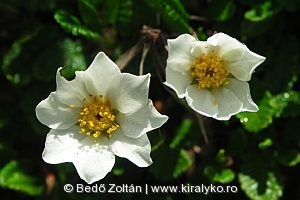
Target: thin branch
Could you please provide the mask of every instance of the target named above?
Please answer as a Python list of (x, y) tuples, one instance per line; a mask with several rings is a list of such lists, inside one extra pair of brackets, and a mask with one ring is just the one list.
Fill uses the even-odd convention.
[(144, 43), (142, 54), (142, 57), (140, 62), (139, 75), (143, 75), (143, 73), (144, 63), (149, 50), (150, 46), (148, 43)]
[(199, 126), (205, 141), (206, 145), (210, 144), (209, 143), (208, 136), (207, 138), (207, 133), (205, 128), (205, 124), (204, 123), (205, 117), (200, 114), (195, 112), (195, 113), (197, 117)]

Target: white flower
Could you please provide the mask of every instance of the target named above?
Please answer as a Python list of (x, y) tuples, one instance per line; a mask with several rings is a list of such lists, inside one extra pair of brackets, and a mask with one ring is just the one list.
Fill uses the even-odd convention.
[(249, 50), (246, 46), (235, 39), (223, 33), (218, 33), (206, 39), (208, 41), (198, 41), (193, 36), (186, 34), (181, 35), (177, 38), (168, 40), (169, 50), (169, 56), (167, 60), (166, 75), (166, 80), (165, 84), (173, 89), (177, 94), (179, 98), (185, 97), (188, 104), (195, 111), (205, 116), (212, 117), (219, 120), (228, 120), (231, 116), (243, 111), (249, 111), (253, 112), (258, 111), (258, 107), (253, 101), (250, 95), (250, 91), (248, 83), (255, 68), (265, 60), (265, 58)]
[(57, 164), (67, 162), (72, 162), (81, 178), (90, 184), (103, 178), (110, 172), (115, 162), (115, 155), (121, 157), (126, 158), (135, 164), (140, 167), (148, 167), (152, 162), (150, 156), (151, 146), (146, 133), (161, 126), (167, 121), (168, 117), (159, 114), (148, 97), (150, 74), (142, 76), (137, 76), (126, 73), (121, 73), (118, 67), (102, 52), (100, 52), (86, 71), (77, 71), (75, 79), (71, 81), (68, 81), (60, 75), (60, 69), (58, 69), (56, 77), (57, 85), (57, 90), (53, 92), (44, 100), (39, 103), (36, 108), (36, 115), (40, 122), (51, 128), (47, 136), (44, 151), (42, 155), (45, 162), (52, 164)]

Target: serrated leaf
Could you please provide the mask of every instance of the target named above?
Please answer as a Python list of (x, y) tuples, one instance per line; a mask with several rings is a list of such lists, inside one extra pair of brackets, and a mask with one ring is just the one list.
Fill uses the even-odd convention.
[(204, 174), (213, 182), (219, 182), (217, 183), (227, 184), (234, 180), (235, 176), (235, 175), (234, 171), (228, 168), (226, 169), (222, 169), (218, 167), (214, 166), (206, 166), (204, 170)]
[(85, 59), (83, 53), (83, 48), (81, 42), (77, 41), (74, 41), (70, 39), (66, 39), (61, 43), (61, 47), (63, 54), (63, 58), (65, 69), (64, 67), (62, 71), (61, 69), (61, 73), (66, 79), (70, 79), (74, 78), (75, 71), (81, 71), (86, 69), (86, 64)]
[(190, 32), (190, 28), (188, 23), (189, 17), (189, 15), (182, 4), (179, 0), (144, 0), (149, 6), (162, 15), (162, 17), (168, 25), (176, 31), (183, 33), (186, 32)]
[(280, 199), (283, 193), (282, 178), (278, 171), (279, 171), (277, 166), (271, 154), (266, 152), (262, 153), (255, 154), (251, 153), (244, 155), (243, 160), (244, 161), (240, 168), (240, 172), (238, 174), (238, 180), (240, 184), (241, 188), (250, 199), (257, 200), (268, 200), (270, 199), (275, 200)]
[(55, 20), (59, 23), (64, 30), (71, 33), (75, 36), (81, 35), (86, 37), (89, 38), (97, 39), (101, 36), (97, 33), (89, 29), (83, 25), (82, 24), (80, 20), (75, 16), (74, 16), (63, 10), (59, 10), (55, 12), (54, 16)]
[(279, 199), (282, 195), (282, 190), (283, 190), (282, 186), (278, 183), (275, 175), (271, 172), (270, 171), (267, 175), (267, 180), (265, 184), (267, 188), (262, 192), (259, 191), (261, 186), (260, 187), (260, 183), (249, 175), (241, 173), (238, 174), (238, 179), (240, 183), (242, 189), (249, 198), (253, 200), (271, 200), (269, 199), (275, 200)]
[(11, 161), (2, 168), (0, 172), (0, 185), (5, 188), (8, 188), (13, 190), (20, 191), (29, 195), (36, 196), (36, 195), (40, 195), (43, 191), (44, 187), (36, 184), (36, 179), (22, 172), (18, 165), (17, 161)]
[(67, 38), (62, 41), (56, 43), (50, 44), (48, 48), (43, 52), (41, 54), (37, 59), (33, 66), (34, 71), (36, 78), (43, 81), (47, 81), (55, 79), (56, 70), (60, 67), (65, 67), (60, 71), (65, 78), (70, 79), (74, 78), (75, 71), (86, 70), (86, 65), (85, 60), (81, 43), (77, 41), (74, 42), (73, 40)]
[(274, 117), (280, 117), (284, 110), (287, 106), (289, 102), (298, 102), (299, 97), (298, 93), (294, 91), (290, 91), (279, 94), (275, 96), (272, 96), (270, 92), (266, 91), (265, 95), (259, 104), (259, 111), (254, 113), (246, 112), (240, 113), (236, 115), (240, 120), (244, 126), (247, 131), (253, 132), (257, 132), (269, 126), (272, 122)]

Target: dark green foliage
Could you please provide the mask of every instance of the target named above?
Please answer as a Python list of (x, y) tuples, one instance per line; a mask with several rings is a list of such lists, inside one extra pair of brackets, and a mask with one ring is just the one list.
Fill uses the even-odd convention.
[[(300, 167), (300, 84), (299, 80), (300, 70), (300, 38), (299, 34), (300, 0), (213, 0), (209, 1), (189, 0), (55, 0), (25, 0), (2, 0), (0, 4), (0, 60), (1, 64), (0, 79), (0, 199), (55, 199), (153, 199), (242, 199), (283, 200), (300, 199)], [(118, 158), (112, 172), (96, 184), (104, 184), (108, 188), (110, 183), (121, 184), (125, 183), (137, 186), (163, 186), (198, 185), (237, 186), (238, 193), (217, 194), (181, 193), (149, 193), (149, 195), (127, 193), (113, 194), (105, 193), (89, 194), (65, 193), (63, 189), (65, 184), (86, 184), (81, 180), (72, 164), (49, 165), (41, 159), (46, 135), (49, 129), (40, 123), (35, 116), (35, 106), (56, 89), (55, 76), (58, 68), (62, 67), (61, 74), (68, 80), (74, 79), (75, 71), (85, 70), (99, 51), (103, 51), (114, 61), (136, 44), (142, 48), (145, 42), (151, 45), (144, 64), (144, 72), (151, 72), (151, 84), (149, 96), (160, 111), (169, 116), (168, 122), (159, 130), (148, 133), (152, 146), (152, 154), (153, 164), (147, 168), (139, 168), (127, 160)], [(241, 113), (224, 122), (206, 118), (199, 120), (182, 100), (167, 92), (163, 86), (166, 55), (165, 47), (167, 39), (183, 33), (197, 33), (199, 40), (204, 40), (215, 32), (224, 32), (236, 38), (247, 45), (249, 49), (267, 58), (265, 62), (257, 68), (249, 83), (252, 97), (259, 107), (259, 111), (254, 113)], [(138, 74), (141, 58), (141, 52), (137, 52), (123, 71)], [(161, 30), (156, 39), (151, 29), (140, 34), (143, 24)], [(209, 143), (204, 142), (207, 134)]]

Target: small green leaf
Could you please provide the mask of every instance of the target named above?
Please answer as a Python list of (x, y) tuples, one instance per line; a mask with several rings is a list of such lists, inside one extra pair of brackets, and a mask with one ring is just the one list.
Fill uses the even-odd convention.
[(223, 149), (219, 149), (219, 150), (216, 156), (216, 162), (221, 165), (222, 165), (226, 164), (227, 160), (227, 158), (225, 154), (225, 150)]
[(216, 182), (218, 182), (223, 184), (227, 184), (233, 181), (235, 177), (235, 175), (234, 171), (228, 168), (226, 169), (222, 169), (218, 167), (214, 166), (208, 166), (204, 168), (204, 173), (211, 181)]
[(170, 146), (172, 148), (176, 147), (185, 137), (190, 130), (193, 123), (191, 119), (185, 118), (181, 123), (176, 132), (176, 134), (171, 143)]
[(243, 163), (240, 167), (240, 171), (238, 174), (238, 179), (241, 188), (250, 199), (257, 200), (268, 200), (270, 199), (275, 200), (280, 199), (283, 193), (283, 188), (282, 177), (274, 160), (272, 154), (267, 151), (259, 152), (259, 153), (255, 154), (251, 152), (248, 154), (244, 154)]
[(266, 138), (266, 139), (258, 144), (258, 147), (263, 150), (263, 149), (267, 149), (265, 148), (269, 147), (273, 145), (273, 141), (269, 138)]
[(274, 8), (271, 1), (266, 1), (261, 4), (246, 12), (245, 14), (245, 18), (251, 21), (255, 22), (260, 21), (262, 21), (268, 18), (273, 16), (274, 14), (278, 13), (279, 9), (278, 8)]
[(267, 188), (265, 189), (261, 192), (259, 191), (261, 187), (262, 187), (258, 181), (249, 175), (248, 174), (240, 173), (238, 175), (238, 179), (241, 185), (242, 190), (243, 190), (250, 199), (257, 200), (268, 200), (272, 199), (273, 200), (277, 200), (281, 197), (283, 193), (282, 194), (283, 187), (279, 184), (275, 175), (271, 172), (267, 173), (267, 179), (265, 184)]
[(298, 150), (294, 149), (285, 149), (277, 151), (274, 154), (275, 159), (280, 163), (286, 166), (293, 167), (291, 166), (296, 166), (299, 162), (300, 164), (300, 152)]
[(178, 159), (176, 163), (176, 167), (173, 172), (173, 177), (175, 178), (179, 176), (189, 168), (192, 164), (192, 160), (188, 152), (183, 149), (180, 149), (179, 155)]
[(55, 20), (59, 23), (64, 30), (71, 33), (75, 36), (81, 35), (86, 37), (89, 38), (97, 39), (101, 36), (97, 33), (89, 29), (83, 25), (82, 24), (80, 20), (75, 16), (74, 16), (63, 10), (59, 10), (57, 11), (56, 11), (54, 16)]
[(0, 172), (0, 185), (5, 188), (8, 188), (13, 190), (20, 191), (29, 195), (30, 195), (34, 196), (39, 195), (43, 192), (44, 188), (45, 187), (36, 184), (36, 179), (30, 176), (23, 173), (19, 167), (17, 161), (11, 161), (2, 168)]

